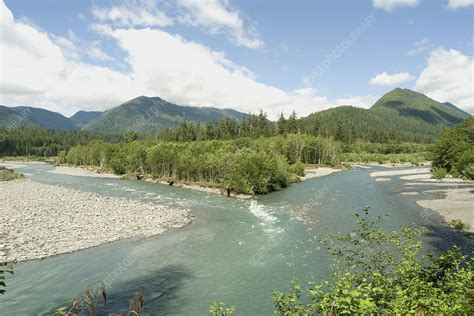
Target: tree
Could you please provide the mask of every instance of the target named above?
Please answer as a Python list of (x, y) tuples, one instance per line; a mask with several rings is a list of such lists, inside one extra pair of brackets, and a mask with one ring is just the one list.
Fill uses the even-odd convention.
[(448, 173), (450, 173), (456, 176), (463, 176), (469, 179), (474, 179), (474, 118), (470, 117), (461, 123), (453, 128), (445, 130), (440, 136), (436, 142), (433, 151), (434, 156), (433, 163), (433, 168), (442, 168)]

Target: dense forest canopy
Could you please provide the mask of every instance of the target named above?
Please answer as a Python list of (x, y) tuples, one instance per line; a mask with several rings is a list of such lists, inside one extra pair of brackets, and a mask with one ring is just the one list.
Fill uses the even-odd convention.
[(450, 174), (459, 177), (459, 176), (474, 180), (474, 118), (471, 117), (453, 128), (445, 130), (441, 135), (435, 144), (434, 149), (434, 154), (433, 165), (438, 173), (442, 175)]

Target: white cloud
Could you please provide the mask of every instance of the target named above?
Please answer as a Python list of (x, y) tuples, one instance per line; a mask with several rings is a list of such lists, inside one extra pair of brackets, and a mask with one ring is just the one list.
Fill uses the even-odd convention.
[(100, 41), (92, 41), (88, 47), (86, 51), (86, 53), (90, 58), (101, 61), (109, 61), (114, 59), (111, 57), (101, 49), (100, 45)]
[(399, 85), (401, 84), (415, 79), (416, 78), (408, 73), (402, 73), (388, 74), (387, 72), (383, 72), (370, 79), (369, 84), (373, 85), (382, 86), (390, 86)]
[(416, 42), (413, 44), (413, 48), (407, 53), (409, 56), (414, 56), (419, 54), (425, 51), (430, 50), (433, 46), (431, 42), (428, 38), (425, 38), (421, 40)]
[(249, 21), (245, 19), (237, 9), (231, 6), (228, 0), (204, 0), (200, 1), (190, 0), (178, 0), (177, 3), (181, 10), (178, 20), (182, 23), (193, 26), (201, 27), (212, 34), (218, 34), (220, 33), (229, 34), (232, 42), (238, 46), (242, 46), (250, 48), (259, 48), (263, 46), (263, 42), (259, 37), (255, 28)]
[(66, 54), (64, 47), (75, 49), (77, 38), (72, 31), (67, 38), (53, 40), (48, 34), (33, 27), (14, 20), (13, 16), (6, 6), (0, 1), (2, 31), (0, 41), (1, 62), (0, 77), (0, 104), (11, 105), (29, 105), (59, 110), (66, 115), (77, 109), (92, 110), (102, 110), (110, 108), (140, 95), (159, 96), (172, 102), (185, 105), (227, 107), (246, 112), (257, 112), (262, 108), (273, 119), (281, 112), (288, 114), (295, 110), (300, 116), (341, 104), (348, 104), (367, 107), (373, 103), (374, 98), (369, 96), (334, 100), (318, 95), (315, 89), (305, 88), (289, 92), (257, 81), (256, 76), (248, 69), (235, 63), (226, 57), (224, 53), (213, 51), (199, 43), (188, 41), (177, 35), (173, 35), (158, 29), (114, 29), (109, 26), (96, 28), (105, 36), (117, 42), (127, 55), (124, 61), (129, 63), (130, 73), (122, 73), (109, 68), (87, 64)]
[(171, 25), (173, 24), (172, 19), (156, 7), (156, 1), (152, 0), (130, 0), (121, 5), (109, 7), (98, 7), (94, 6), (92, 10), (93, 15), (98, 19), (104, 22), (111, 22), (118, 26), (123, 26), (127, 27), (134, 26), (156, 26), (161, 27)]
[(110, 61), (114, 59), (106, 53), (101, 49), (101, 42), (98, 40), (96, 40), (89, 42), (79, 39), (72, 30), (68, 30), (68, 37), (57, 36), (53, 35), (51, 36), (54, 43), (60, 47), (65, 58), (69, 60), (79, 61), (81, 57), (86, 56), (92, 59), (100, 61)]
[(448, 8), (451, 9), (455, 10), (460, 8), (467, 7), (474, 5), (474, 0), (449, 0), (448, 4)]
[(471, 113), (474, 113), (474, 61), (473, 57), (469, 57), (456, 50), (446, 50), (442, 48), (438, 48), (429, 57), (427, 66), (420, 75), (415, 86), (416, 90), (426, 94), (437, 101), (444, 102), (450, 102), (458, 106)]
[(397, 7), (411, 6), (412, 7), (417, 5), (420, 1), (421, 0), (373, 0), (373, 6), (376, 8), (382, 9), (386, 11), (390, 11)]
[[(120, 103), (127, 99), (139, 95), (132, 80), (122, 74), (103, 67), (87, 65), (71, 57), (45, 33), (31, 26), (15, 20), (12, 14), (2, 1), (0, 1), (0, 27), (2, 31), (0, 35), (0, 103), (6, 105), (28, 105), (44, 107), (57, 110), (59, 107), (63, 113), (68, 111), (68, 107), (79, 107), (83, 109), (103, 109)], [(74, 49), (75, 36), (71, 32), (68, 39), (62, 38), (55, 39), (63, 45), (62, 46)]]

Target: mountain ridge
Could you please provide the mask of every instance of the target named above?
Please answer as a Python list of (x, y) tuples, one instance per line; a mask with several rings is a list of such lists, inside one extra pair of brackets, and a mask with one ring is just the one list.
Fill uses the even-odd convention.
[(139, 96), (120, 105), (104, 112), (101, 116), (85, 125), (83, 129), (89, 131), (113, 133), (120, 133), (131, 130), (141, 133), (150, 134), (156, 133), (166, 128), (178, 126), (182, 122), (187, 120), (204, 123), (210, 121), (215, 123), (221, 118), (233, 118), (238, 120), (242, 120), (248, 115), (231, 109), (221, 109), (210, 107), (196, 107), (173, 104), (159, 97), (153, 97)]

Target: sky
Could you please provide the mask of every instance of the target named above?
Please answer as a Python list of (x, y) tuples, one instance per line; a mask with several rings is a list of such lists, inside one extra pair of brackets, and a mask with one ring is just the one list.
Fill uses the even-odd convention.
[(106, 110), (141, 95), (157, 96), (179, 105), (210, 106), (255, 113), (263, 109), (271, 118), (294, 111), (300, 116), (340, 105), (350, 105), (368, 108), (381, 96), (396, 87), (409, 88), (423, 93), (441, 102), (450, 102), (474, 115), (473, 19), (474, 0), (174, 0), (68, 0), (0, 0), (0, 104), (11, 106), (25, 105), (46, 108), (69, 116), (79, 110)]

